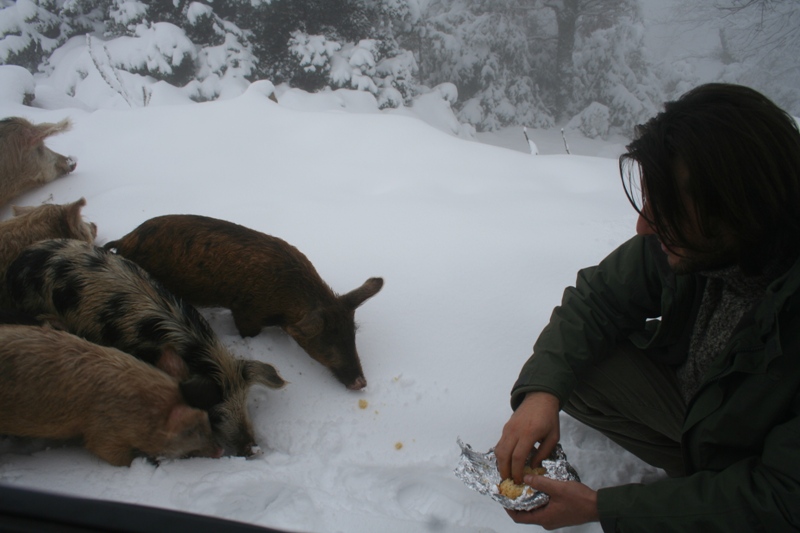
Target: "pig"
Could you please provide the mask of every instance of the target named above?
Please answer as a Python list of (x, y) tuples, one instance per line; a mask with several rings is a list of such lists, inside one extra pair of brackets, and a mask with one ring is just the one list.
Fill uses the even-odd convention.
[(296, 248), (283, 240), (231, 222), (198, 215), (167, 215), (149, 219), (121, 239), (109, 242), (104, 247), (137, 263), (174, 293), (199, 307), (222, 307), (230, 309), (240, 336), (256, 336), (264, 326), (280, 326), (314, 359), (330, 369), (335, 377), (350, 390), (361, 390), (367, 385), (356, 348), (354, 315), (356, 308), (383, 288), (383, 278), (370, 278), (360, 287), (340, 297), (323, 281), (308, 258)]
[[(65, 238), (78, 239), (90, 243), (94, 242), (97, 234), (96, 224), (84, 222), (81, 216), (81, 210), (86, 204), (86, 200), (82, 198), (72, 203), (61, 205), (48, 204), (32, 207), (13, 207), (14, 217), (0, 223), (0, 281), (5, 280), (6, 270), (22, 249), (29, 245), (44, 239)], [(5, 283), (0, 283), (0, 308), (13, 307)]]
[(0, 121), (0, 182), (0, 206), (4, 206), (9, 201), (20, 194), (36, 187), (50, 182), (75, 170), (77, 163), (73, 157), (66, 157), (51, 150), (44, 145), (44, 140), (48, 137), (68, 130), (71, 126), (70, 120), (64, 119), (57, 123), (43, 123), (36, 125), (21, 117), (10, 117)]
[(46, 325), (43, 321), (38, 319), (36, 316), (9, 309), (0, 309), (0, 324), (32, 325)]
[(152, 458), (178, 458), (186, 456), (220, 457), (221, 450), (214, 440), (206, 411), (189, 407), (182, 398), (177, 381), (161, 371), (119, 350), (94, 344), (71, 334), (46, 327), (27, 325), (0, 325), (0, 434), (34, 438), (63, 439), (81, 438), (87, 450), (114, 466), (129, 466), (135, 457), (142, 455)]
[(246, 404), (248, 388), (255, 382), (277, 390), (286, 384), (273, 366), (259, 361), (237, 359), (225, 347), (210, 326), (194, 307), (171, 293), (133, 262), (88, 243), (72, 239), (43, 240), (24, 249), (9, 267), (6, 280), (8, 289), (18, 311), (29, 314), (97, 344), (114, 347), (157, 367), (180, 381), (181, 392), (189, 405), (207, 410), (216, 439), (227, 454), (250, 457), (256, 444)]

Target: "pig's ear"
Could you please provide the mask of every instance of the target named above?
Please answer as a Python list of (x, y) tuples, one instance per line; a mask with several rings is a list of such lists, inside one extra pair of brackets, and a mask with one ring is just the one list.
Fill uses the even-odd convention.
[(81, 210), (86, 204), (85, 198), (81, 198), (73, 203), (65, 205), (65, 210), (67, 214), (67, 219), (73, 229), (82, 223)]
[(286, 326), (286, 330), (292, 337), (307, 338), (311, 338), (316, 336), (322, 332), (324, 325), (324, 320), (321, 312), (318, 308), (306, 314), (299, 322)]
[(252, 360), (243, 361), (243, 371), (245, 379), (248, 384), (258, 383), (274, 389), (282, 388), (287, 382), (283, 379), (272, 365), (258, 361)]
[(85, 197), (81, 197), (80, 199), (68, 205), (69, 208), (74, 210), (78, 212), (79, 213), (82, 207), (86, 206), (86, 201)]
[(358, 307), (366, 300), (373, 296), (380, 291), (383, 285), (383, 278), (370, 278), (361, 286), (344, 295), (340, 296), (340, 300), (350, 309), (354, 309)]
[(189, 376), (189, 369), (186, 363), (172, 345), (167, 345), (162, 349), (161, 354), (155, 364), (156, 367), (167, 374), (179, 380), (183, 380)]
[(42, 142), (48, 137), (68, 130), (71, 128), (71, 124), (70, 120), (65, 118), (57, 123), (42, 123), (35, 126), (35, 133), (31, 141), (31, 145), (37, 145)]
[(36, 206), (18, 206), (14, 205), (12, 208), (13, 214), (15, 217), (24, 215), (36, 209)]

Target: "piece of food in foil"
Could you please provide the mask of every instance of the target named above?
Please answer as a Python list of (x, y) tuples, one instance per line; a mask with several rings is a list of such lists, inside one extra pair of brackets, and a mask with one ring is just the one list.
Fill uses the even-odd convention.
[(503, 496), (511, 500), (515, 500), (524, 494), (528, 496), (533, 495), (533, 489), (529, 486), (525, 484), (517, 484), (510, 478), (505, 478), (498, 485), (498, 493)]
[[(498, 486), (499, 493), (504, 496), (512, 500), (519, 498), (524, 492), (528, 495), (532, 495), (534, 491), (531, 487), (525, 484), (517, 484), (510, 477), (501, 481)], [(546, 468), (542, 467), (531, 467), (530, 465), (526, 465), (523, 470), (523, 475), (545, 475), (547, 472)]]
[[(517, 485), (511, 480), (501, 480), (493, 448), (486, 453), (476, 452), (458, 437), (457, 442), (461, 449), (461, 456), (454, 472), (467, 486), (483, 494), (487, 494), (507, 509), (527, 511), (543, 506), (549, 501), (549, 496), (526, 485)], [(568, 462), (560, 444), (557, 444), (549, 459), (542, 461), (542, 470), (535, 472), (550, 478), (563, 481), (580, 481), (578, 474)]]

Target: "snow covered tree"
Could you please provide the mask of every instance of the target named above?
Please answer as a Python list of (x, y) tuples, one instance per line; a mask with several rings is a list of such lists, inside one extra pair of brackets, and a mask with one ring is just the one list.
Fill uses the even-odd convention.
[[(50, 6), (62, 21), (74, 30), (72, 34), (88, 34), (87, 51), (94, 66), (112, 88), (124, 96), (129, 103), (142, 99), (128, 96), (129, 92), (139, 93), (139, 88), (128, 90), (125, 85), (142, 86), (146, 79), (161, 80), (178, 87), (190, 86), (193, 99), (204, 100), (217, 98), (221, 91), (220, 81), (235, 79), (244, 87), (255, 70), (256, 61), (250, 49), (249, 33), (216, 13), (215, 8), (229, 14), (235, 14), (239, 0), (219, 0), (206, 2), (179, 0), (164, 2), (157, 0), (62, 0)], [(141, 82), (131, 82), (127, 74), (142, 78)], [(53, 67), (46, 61), (39, 66), (48, 70)]]
[(298, 42), (296, 35), (319, 36), (329, 43), (355, 42), (368, 37), (370, 27), (365, 4), (359, 0), (272, 0), (261, 2), (252, 2), (249, 7), (243, 3), (236, 18), (252, 32), (253, 53), (260, 59), (256, 75), (271, 80), (275, 83), (288, 82), (300, 88), (313, 91), (321, 88), (324, 77), (315, 71), (310, 76), (291, 49), (297, 50)]
[(457, 85), (460, 97), (459, 117), (481, 129), (490, 130), (514, 124), (542, 127), (552, 126), (556, 121), (566, 120), (595, 102), (608, 107), (612, 127), (626, 127), (650, 109), (659, 98), (658, 83), (649, 60), (642, 52), (641, 17), (637, 0), (432, 0), (414, 27), (402, 37), (402, 44), (417, 53), (421, 82), (427, 86), (449, 81)]
[[(140, 53), (125, 58), (110, 56), (114, 66), (135, 74), (152, 77), (177, 86), (183, 86), (192, 81), (212, 74), (208, 68), (208, 47), (225, 46), (229, 49), (241, 50), (242, 41), (246, 39), (244, 32), (217, 16), (209, 3), (181, 0), (166, 2), (158, 0), (104, 0), (105, 26), (103, 38), (130, 39), (134, 44), (133, 49)], [(216, 67), (225, 70), (228, 66), (227, 62)]]
[[(121, 94), (139, 93), (156, 79), (188, 90), (197, 101), (220, 97), (224, 87), (242, 87), (254, 80), (263, 78), (313, 92), (326, 87), (359, 89), (373, 94), (381, 108), (406, 104), (431, 87), (454, 84), (460, 99), (452, 104), (460, 119), (486, 131), (512, 125), (547, 127), (581, 113), (588, 132), (603, 130), (598, 110), (607, 110), (609, 127), (626, 128), (651, 112), (660, 96), (656, 76), (642, 48), (642, 27), (637, 0), (18, 0), (0, 0), (0, 63), (17, 63), (33, 71), (53, 68), (47, 56), (74, 36), (82, 36), (92, 63), (108, 85)], [(129, 103), (147, 98), (127, 97)]]
[(381, 107), (393, 107), (409, 102), (416, 88), (414, 76), (416, 64), (413, 56), (398, 46), (393, 34), (393, 25), (413, 16), (414, 9), (404, 0), (275, 0), (253, 8), (250, 15), (252, 23), (254, 50), (259, 58), (259, 75), (270, 79), (276, 83), (286, 82), (295, 87), (314, 92), (324, 87), (357, 89), (374, 93)]
[(379, 106), (384, 107), (395, 107), (401, 103), (407, 104), (420, 91), (418, 73), (419, 66), (413, 53), (404, 46), (397, 37), (413, 32), (413, 28), (419, 23), (423, 10), (419, 0), (367, 0), (372, 26), (372, 38), (377, 41), (379, 58), (376, 67), (376, 82), (379, 88)]
[(198, 51), (194, 61), (195, 69), (192, 83), (196, 85), (196, 100), (208, 100), (217, 98), (222, 92), (222, 81), (236, 81), (243, 86), (253, 80), (258, 60), (253, 54), (250, 40), (251, 32), (239, 26), (235, 22), (224, 17), (225, 15), (233, 17), (236, 11), (235, 1), (226, 2), (217, 0), (212, 5), (199, 2), (191, 2), (182, 11), (182, 26), (187, 36), (195, 45)]
[(796, 115), (800, 115), (800, 64), (797, 60), (800, 55), (800, 5), (796, 0), (720, 0), (712, 3), (692, 2), (688, 0), (679, 0), (672, 17), (673, 22), (705, 28), (712, 34), (719, 35), (719, 45), (716, 51), (716, 57), (723, 65), (720, 79), (727, 82), (746, 84), (767, 94), (780, 105)]
[(552, 126), (553, 116), (541, 94), (535, 75), (541, 55), (531, 51), (528, 38), (534, 20), (526, 16), (526, 11), (514, 0), (487, 1), (445, 0), (433, 0), (415, 32), (403, 42), (412, 42), (416, 38), (419, 44), (414, 48), (421, 66), (422, 83), (433, 86), (445, 82), (452, 82), (457, 86), (459, 94), (458, 117), (482, 130), (492, 130), (515, 123), (543, 127)]
[(635, 5), (629, 5), (624, 15), (618, 15), (606, 24), (597, 24), (592, 30), (577, 33), (571, 68), (574, 76), (574, 93), (569, 103), (565, 105), (565, 111), (572, 114), (597, 102), (608, 107), (611, 125), (629, 134), (635, 125), (642, 122), (657, 112), (658, 105), (664, 98), (659, 88), (660, 83), (646, 53), (644, 43), (644, 27), (640, 12)]
[[(179, 87), (189, 86), (198, 101), (219, 97), (222, 79), (238, 79), (242, 85), (258, 78), (264, 78), (312, 91), (327, 87), (344, 87), (371, 91), (382, 107), (408, 104), (416, 91), (415, 58), (399, 46), (393, 35), (394, 24), (402, 24), (420, 14), (417, 0), (133, 0), (22, 0), (13, 5), (6, 0), (1, 0), (0, 29), (7, 38), (0, 42), (0, 52), (5, 51), (5, 63), (18, 63), (33, 71), (38, 68), (53, 69), (47, 59), (49, 53), (75, 35), (88, 35), (87, 50), (96, 69), (114, 90), (124, 95), (127, 74), (166, 82)], [(130, 102), (139, 98), (125, 98)]]
[(628, 127), (632, 120), (653, 108), (653, 101), (660, 101), (653, 67), (643, 51), (643, 24), (639, 0), (535, 0), (540, 17), (549, 10), (554, 18), (556, 39), (555, 62), (548, 87), (554, 94), (554, 106), (559, 117), (569, 117), (595, 102), (608, 106), (613, 125)]
[(64, 4), (64, 0), (1, 0), (0, 6), (0, 64), (9, 64), (22, 66), (35, 73), (40, 64), (54, 50), (72, 36), (86, 29), (86, 20), (79, 19), (65, 19), (59, 16)]
[(373, 39), (363, 39), (356, 43), (341, 43), (329, 40), (320, 35), (310, 36), (301, 32), (295, 32), (291, 37), (289, 51), (295, 57), (300, 68), (291, 80), (296, 84), (312, 90), (324, 87), (355, 89), (369, 92), (376, 96), (379, 107), (397, 107), (405, 103), (409, 103), (415, 86), (413, 82), (413, 73), (415, 66), (414, 56), (407, 52), (390, 57), (383, 57), (381, 43)]

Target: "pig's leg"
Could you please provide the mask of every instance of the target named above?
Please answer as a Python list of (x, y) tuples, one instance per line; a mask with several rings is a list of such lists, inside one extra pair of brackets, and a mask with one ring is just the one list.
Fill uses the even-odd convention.
[(232, 313), (234, 321), (241, 337), (253, 337), (258, 335), (262, 328), (261, 322), (250, 313), (238, 310), (232, 310)]
[(120, 443), (111, 438), (93, 438), (86, 436), (85, 447), (90, 451), (102, 459), (115, 466), (130, 466), (135, 456), (131, 447), (123, 443)]

